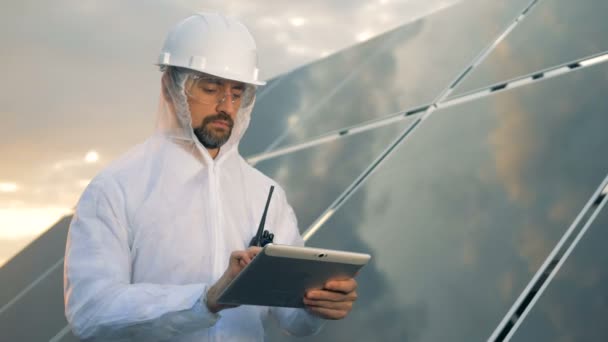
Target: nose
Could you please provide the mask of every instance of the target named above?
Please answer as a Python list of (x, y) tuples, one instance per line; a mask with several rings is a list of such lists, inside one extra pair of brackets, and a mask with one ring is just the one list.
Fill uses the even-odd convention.
[(223, 98), (218, 102), (217, 107), (218, 112), (222, 111), (234, 118), (235, 114), (238, 109), (236, 105), (232, 103), (232, 99), (230, 95), (228, 94), (224, 94)]

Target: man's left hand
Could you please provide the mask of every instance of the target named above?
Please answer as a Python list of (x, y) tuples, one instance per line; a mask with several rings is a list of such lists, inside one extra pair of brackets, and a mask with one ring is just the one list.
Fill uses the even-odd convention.
[(330, 280), (325, 284), (323, 289), (314, 289), (307, 291), (303, 299), (305, 305), (309, 312), (322, 318), (337, 320), (346, 317), (352, 309), (354, 301), (358, 298), (356, 293), (357, 283), (355, 279), (351, 278), (343, 280)]

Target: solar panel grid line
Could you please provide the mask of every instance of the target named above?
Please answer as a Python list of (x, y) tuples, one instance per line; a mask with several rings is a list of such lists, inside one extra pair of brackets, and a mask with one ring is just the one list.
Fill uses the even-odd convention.
[(316, 220), (312, 223), (308, 229), (304, 232), (302, 236), (304, 241), (308, 241), (310, 237), (312, 237), (323, 224), (334, 214), (335, 210), (329, 208)]
[(527, 12), (539, 2), (539, 0), (532, 0), (515, 18), (490, 44), (480, 51), (480, 52), (472, 61), (454, 80), (445, 90), (441, 92), (437, 98), (432, 103), (440, 103), (449, 96), (452, 92), (462, 81), (469, 74), (494, 50), (497, 45), (505, 39), (508, 35), (525, 17)]
[(269, 152), (256, 154), (246, 159), (254, 165), (262, 161), (281, 156), (323, 143), (329, 142), (347, 135), (361, 133), (373, 129), (385, 126), (425, 112), (431, 105), (426, 105), (405, 111), (400, 111), (392, 113), (378, 119), (374, 119), (357, 124), (340, 128), (299, 143), (273, 150)]
[[(343, 128), (337, 129), (310, 139), (303, 142), (280, 148), (264, 153), (257, 154), (247, 158), (248, 162), (254, 165), (262, 161), (267, 160), (305, 149), (311, 147), (324, 143), (330, 142), (348, 135), (356, 134), (404, 120), (410, 116), (422, 113), (419, 109), (422, 107), (418, 107), (407, 111), (401, 111), (389, 114), (382, 118), (366, 121), (360, 124), (348, 126)], [(425, 106), (421, 108), (429, 108)]]
[(492, 93), (490, 89), (488, 88), (489, 89), (484, 89), (466, 96), (458, 97), (452, 99), (444, 100), (444, 101), (437, 104), (438, 108), (444, 108), (460, 104), (469, 102), (474, 100), (479, 99), (491, 94)]
[(58, 261), (45, 271), (38, 277), (21, 291), (12, 299), (0, 308), (0, 316), (5, 312), (22, 298), (30, 291), (47, 277), (56, 269), (63, 264), (64, 257), (58, 260)]
[(580, 224), (586, 213), (588, 213), (593, 206), (598, 197), (602, 195), (602, 191), (608, 184), (608, 173), (604, 179), (589, 199), (566, 231), (562, 236), (551, 252), (547, 257), (529, 282), (495, 329), (488, 339), (488, 341), (499, 341), (499, 336), (504, 329), (514, 317), (518, 309), (524, 301), (527, 295), (533, 288), (549, 265), (562, 250), (566, 242)]
[[(585, 57), (555, 66), (540, 70), (521, 76), (513, 78), (509, 80), (500, 82), (468, 92), (464, 94), (449, 98), (437, 104), (442, 108), (467, 102), (496, 93), (501, 91), (513, 89), (536, 82), (551, 78), (608, 61), (608, 51)], [(586, 62), (591, 60), (591, 63)]]
[(608, 52), (604, 52), (599, 54), (598, 54), (594, 57), (581, 62), (580, 63), (582, 66), (586, 66), (601, 63), (607, 61), (608, 61)]
[(561, 268), (579, 242), (586, 233), (605, 205), (607, 201), (607, 196), (603, 196), (603, 198), (584, 225), (578, 233), (571, 244), (567, 248), (563, 255), (549, 274), (545, 282), (541, 286), (536, 294), (532, 299), (508, 333), (503, 341), (509, 341), (518, 328), (525, 319), (538, 300), (554, 278), (557, 273)]
[(517, 23), (521, 22), (521, 17), (531, 9), (540, 0), (532, 0), (501, 33), (501, 34), (482, 50), (464, 70), (436, 97), (427, 110), (422, 113), (421, 117), (412, 122), (378, 158), (335, 200), (325, 212), (323, 212), (303, 234), (308, 239), (324, 226), (319, 224), (320, 220), (327, 221), (336, 211), (342, 203), (350, 197), (359, 186), (365, 182), (369, 175), (373, 174), (374, 170), (385, 160), (396, 147), (403, 143), (410, 134), (414, 132), (421, 122), (429, 118), (434, 111), (439, 108), (439, 104), (448, 97), (451, 92), (474, 68), (473, 66), (481, 63), (498, 44), (502, 40), (508, 35), (504, 33), (511, 32)]
[(341, 135), (334, 133), (326, 135), (301, 143), (274, 150), (270, 152), (264, 153), (247, 158), (247, 161), (253, 166), (260, 162), (278, 157), (312, 147), (316, 146), (320, 144), (327, 143), (335, 140), (341, 137)]
[(58, 342), (62, 340), (70, 331), (70, 327), (68, 323), (67, 325), (63, 327), (60, 331), (49, 340), (49, 342)]
[(532, 77), (527, 77), (525, 78), (513, 81), (509, 83), (507, 83), (507, 89), (512, 89), (531, 83), (535, 80), (532, 79)]
[[(481, 63), (496, 47), (500, 43), (517, 25), (525, 16), (522, 12), (508, 27), (507, 27), (505, 31), (501, 34), (489, 45), (487, 49), (483, 50), (478, 57), (471, 66), (471, 69), (466, 71), (467, 73), (471, 71)], [(537, 0), (535, 0), (528, 6), (533, 6)], [(456, 85), (455, 83), (452, 85)]]
[(548, 71), (544, 73), (544, 79), (545, 79), (557, 76), (565, 73), (571, 70), (569, 66), (565, 66), (558, 68)]
[[(381, 120), (377, 120), (369, 121), (366, 125), (361, 125), (353, 126), (346, 128), (348, 134), (356, 134), (364, 132), (368, 130), (377, 128), (385, 126), (405, 119), (410, 117), (407, 112), (400, 112), (396, 114), (392, 114)], [(420, 112), (412, 115), (420, 114)]]

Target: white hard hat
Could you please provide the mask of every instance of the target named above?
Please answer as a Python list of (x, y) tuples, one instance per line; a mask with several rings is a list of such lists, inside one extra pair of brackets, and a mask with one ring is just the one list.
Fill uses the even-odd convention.
[(264, 85), (265, 82), (258, 80), (257, 53), (255, 41), (246, 27), (237, 20), (215, 13), (200, 13), (181, 20), (168, 34), (158, 60), (158, 65), (181, 67), (228, 79), (256, 85)]

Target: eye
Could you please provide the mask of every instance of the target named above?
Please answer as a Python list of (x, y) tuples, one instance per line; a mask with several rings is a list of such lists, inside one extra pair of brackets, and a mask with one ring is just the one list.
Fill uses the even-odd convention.
[(204, 86), (200, 88), (202, 89), (201, 90), (207, 94), (216, 94), (218, 92), (218, 88), (217, 87), (209, 86)]
[(216, 94), (220, 89), (220, 85), (216, 82), (212, 80), (205, 79), (201, 79), (197, 82), (196, 86), (203, 92), (207, 94)]

